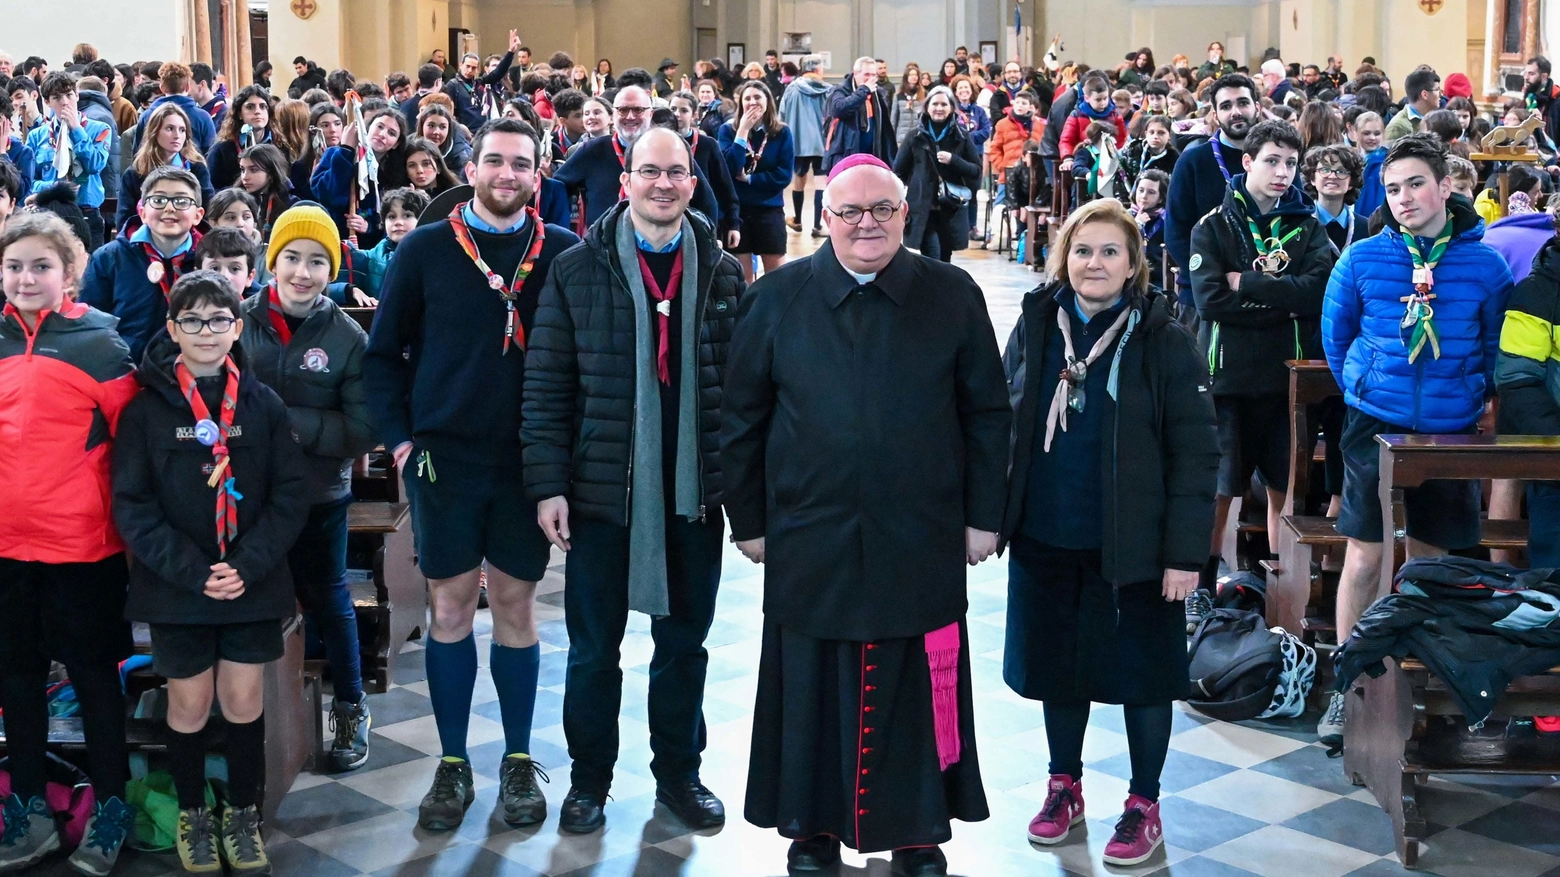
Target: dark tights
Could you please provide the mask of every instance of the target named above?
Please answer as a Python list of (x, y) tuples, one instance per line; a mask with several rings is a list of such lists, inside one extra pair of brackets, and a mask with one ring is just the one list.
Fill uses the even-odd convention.
[[(1151, 801), (1158, 801), (1160, 789), (1159, 783), (1166, 758), (1172, 725), (1172, 705), (1164, 704), (1123, 706), (1132, 773), (1129, 791)], [(1043, 706), (1050, 757), (1049, 773), (1081, 778), (1083, 772), (1082, 749), (1090, 711), (1090, 704), (1046, 701)]]
[[(67, 666), (67, 673), (74, 688), (84, 726), (88, 770), (97, 801), (106, 801), (110, 796), (124, 799), (128, 770), (125, 700), (116, 663), (109, 662), (99, 665)], [(25, 800), (45, 794), (46, 756), (49, 719), (46, 692), (49, 664), (41, 657), (29, 666), (6, 666), (0, 685), (0, 707), (4, 712), (5, 730), (13, 792)]]

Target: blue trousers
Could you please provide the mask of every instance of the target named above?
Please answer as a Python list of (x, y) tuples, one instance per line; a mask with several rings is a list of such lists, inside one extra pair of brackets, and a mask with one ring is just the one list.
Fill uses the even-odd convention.
[(357, 703), (362, 697), (361, 659), (357, 620), (346, 578), (347, 510), (353, 500), (348, 496), (336, 501), (312, 506), (301, 534), (287, 556), (299, 599), (325, 648), (336, 698), (349, 703)]
[(1529, 522), (1530, 526), (1529, 545), (1530, 567), (1535, 568), (1560, 568), (1560, 482), (1533, 482), (1528, 485)]

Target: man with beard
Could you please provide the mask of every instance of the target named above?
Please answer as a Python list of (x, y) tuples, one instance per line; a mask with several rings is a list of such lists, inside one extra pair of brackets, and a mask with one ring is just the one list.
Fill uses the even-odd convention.
[(726, 354), (744, 286), (736, 258), (719, 250), (712, 225), (688, 209), (698, 168), (687, 142), (668, 129), (655, 128), (629, 147), (623, 183), (628, 196), (593, 225), (583, 245), (558, 258), (543, 291), (528, 363), (521, 436), (527, 487), (547, 538), (567, 554), (565, 604), (569, 651), (563, 715), (571, 762), (571, 789), (561, 808), (559, 828), (580, 834), (600, 829), (617, 754), (622, 678), (619, 655), (630, 611), (647, 613), (654, 650), (649, 667), (650, 762), (659, 801), (694, 830), (724, 824), (724, 806), (698, 777), (705, 737), (702, 702), (708, 655), (703, 645), (715, 611), (724, 533), (718, 453), (719, 412)]
[(1349, 78), (1343, 71), (1343, 60), (1340, 56), (1334, 55), (1327, 58), (1327, 67), (1320, 74), (1321, 80), (1326, 83), (1326, 87), (1341, 93), (1343, 87)]
[(1524, 69), (1524, 84), (1523, 96), (1529, 109), (1537, 110), (1545, 119), (1545, 130), (1553, 141), (1560, 142), (1560, 89), (1551, 78), (1552, 64), (1546, 56), (1538, 55), (1529, 60)]
[[(637, 85), (620, 88), (613, 101), (615, 120), (613, 136), (598, 137), (580, 144), (564, 163), (556, 167), (553, 179), (567, 186), (572, 196), (584, 194), (583, 215), (585, 226), (591, 225), (626, 195), (623, 180), (626, 150), (651, 126), (652, 101), (649, 92)], [(709, 183), (698, 176), (691, 205), (713, 223), (720, 217), (717, 199)]]
[(539, 647), (533, 614), (535, 583), (545, 572), (551, 549), (536, 520), (535, 503), (525, 498), (520, 462), (519, 424), (527, 342), (538, 297), (554, 257), (579, 241), (568, 229), (543, 223), (530, 205), (539, 182), (540, 135), (524, 122), (500, 118), (477, 132), (465, 170), (476, 197), (458, 206), (448, 218), (414, 230), (403, 239), (383, 281), (383, 294), (365, 355), (363, 379), (371, 413), (406, 482), (421, 570), (429, 580), (431, 622), (426, 652), (428, 688), (442, 750), (432, 787), (420, 804), (418, 824), (426, 830), (453, 830), (473, 801), (473, 773), (465, 745), (479, 658), (472, 628), (484, 562), (493, 627), (490, 668), (501, 711), (506, 750), (498, 773), (500, 814), (510, 825), (532, 825), (545, 819), (546, 801), (536, 784), (537, 765), (529, 758), (530, 730), (538, 676)]
[(1198, 266), (1190, 265), (1192, 228), (1202, 217), (1222, 204), (1230, 181), (1243, 167), (1243, 141), (1258, 115), (1257, 90), (1252, 80), (1242, 74), (1226, 74), (1208, 88), (1213, 97), (1219, 130), (1214, 137), (1183, 152), (1172, 173), (1164, 235), (1165, 245), (1179, 271), (1177, 291), (1181, 322), (1195, 329), (1197, 319), (1191, 284), (1191, 273)]
[(1001, 119), (1011, 105), (1013, 97), (1024, 89), (1022, 68), (1018, 61), (1009, 61), (1004, 65), (1002, 77), (991, 97), (987, 114), (994, 120)]
[(496, 100), (492, 90), (503, 82), (521, 46), (516, 30), (509, 30), (508, 50), (494, 69), (478, 78), (481, 60), (475, 53), (468, 53), (462, 57), (457, 76), (445, 84), (443, 91), (454, 102), (456, 119), (470, 130), (475, 130), (483, 125), (489, 118), (497, 115), (501, 100)]
[(981, 291), (964, 271), (902, 248), (908, 212), (904, 185), (879, 158), (858, 154), (838, 162), (825, 192), (829, 241), (813, 255), (764, 275), (746, 297), (728, 360), (721, 430), (724, 500), (739, 550), (765, 567), (764, 628), (745, 814), (748, 821), (790, 837), (789, 866), (794, 870), (823, 870), (837, 860), (842, 843), (862, 852), (892, 850), (894, 873), (923, 877), (947, 875), (947, 862), (938, 846), (951, 838), (951, 820), (978, 821), (989, 816), (975, 750), (964, 568), (992, 555), (1002, 517), (1011, 419), (1000, 357)]

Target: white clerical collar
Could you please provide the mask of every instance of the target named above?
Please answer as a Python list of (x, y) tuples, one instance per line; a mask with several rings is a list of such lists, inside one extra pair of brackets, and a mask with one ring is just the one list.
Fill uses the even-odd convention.
[(865, 285), (873, 282), (878, 275), (878, 272), (864, 274), (855, 272), (846, 267), (842, 264), (841, 266), (848, 274), (854, 278), (858, 285)]

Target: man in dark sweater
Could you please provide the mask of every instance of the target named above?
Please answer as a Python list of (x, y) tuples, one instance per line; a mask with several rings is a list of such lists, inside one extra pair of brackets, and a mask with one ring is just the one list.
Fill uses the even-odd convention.
[(626, 203), (615, 206), (592, 228), (583, 244), (558, 258), (542, 294), (527, 374), (522, 429), (526, 484), (548, 538), (567, 554), (565, 611), (570, 643), (564, 705), (564, 729), (572, 761), (570, 791), (561, 808), (559, 828), (580, 834), (601, 828), (617, 755), (622, 676), (619, 653), (630, 610), (649, 614), (655, 649), (649, 666), (650, 742), (658, 800), (695, 830), (724, 823), (724, 806), (699, 780), (703, 734), (702, 698), (708, 659), (704, 644), (715, 610), (724, 530), (717, 437), (725, 359), (743, 286), (736, 258), (719, 251), (711, 224), (689, 210), (696, 163), (687, 142), (668, 129), (654, 128), (627, 151)]
[(697, 167), (694, 172), (709, 183), (718, 197), (720, 213), (717, 224), (719, 238), (728, 249), (736, 247), (740, 241), (741, 205), (737, 191), (718, 140), (700, 132), (696, 123), (697, 98), (688, 91), (674, 92), (669, 101), (674, 129), (690, 143)]
[(1215, 81), (1211, 87), (1219, 129), (1215, 137), (1183, 152), (1172, 174), (1164, 233), (1165, 245), (1179, 271), (1176, 294), (1180, 304), (1180, 320), (1190, 327), (1195, 327), (1196, 307), (1192, 296), (1190, 258), (1192, 229), (1201, 217), (1222, 204), (1230, 180), (1242, 167), (1244, 138), (1256, 120), (1259, 109), (1256, 86), (1248, 76), (1229, 74)]
[(505, 730), (505, 756), (499, 769), (500, 807), (506, 823), (525, 826), (543, 821), (547, 809), (528, 750), (540, 655), (533, 614), (535, 582), (544, 574), (551, 550), (536, 520), (536, 503), (525, 498), (520, 468), (519, 423), (527, 340), (537, 300), (553, 258), (579, 240), (565, 228), (543, 224), (530, 204), (538, 183), (539, 134), (521, 121), (500, 118), (478, 131), (466, 170), (476, 195), (445, 219), (414, 230), (401, 241), (384, 280), (381, 302), (364, 360), (363, 379), (372, 415), (406, 482), (421, 570), (429, 578), (431, 621), (426, 654), (429, 693), (443, 751), (431, 789), (420, 805), (419, 824), (426, 830), (454, 830), (473, 800), (473, 775), (465, 744), (478, 663), (473, 628), (482, 565), (486, 563), (493, 632), (490, 666)]
[[(619, 90), (613, 101), (616, 119), (613, 134), (586, 141), (554, 173), (553, 179), (566, 185), (572, 195), (584, 191), (584, 223), (589, 226), (625, 196), (624, 157), (628, 148), (649, 128), (652, 105), (649, 93), (640, 86), (627, 86)], [(701, 176), (697, 176), (695, 189), (690, 206), (715, 224), (721, 215), (713, 189)]]

